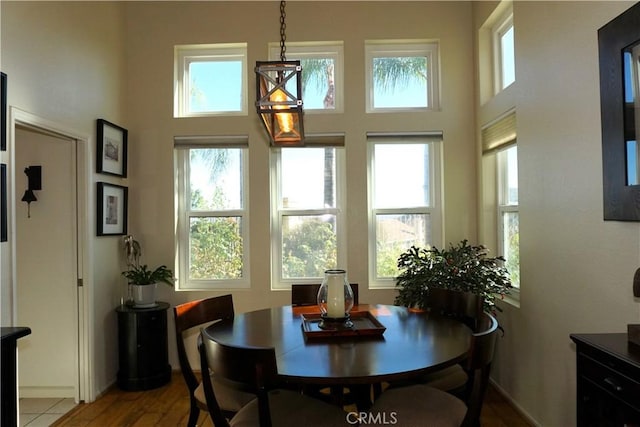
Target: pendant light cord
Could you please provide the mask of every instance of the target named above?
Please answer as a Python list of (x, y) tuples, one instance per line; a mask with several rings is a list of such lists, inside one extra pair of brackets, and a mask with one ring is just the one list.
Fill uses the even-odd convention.
[(281, 61), (286, 61), (286, 55), (285, 57), (286, 49), (285, 43), (286, 39), (285, 29), (286, 31), (286, 25), (285, 21), (286, 15), (285, 11), (286, 1), (280, 1), (280, 34), (281, 38), (280, 43), (280, 57)]

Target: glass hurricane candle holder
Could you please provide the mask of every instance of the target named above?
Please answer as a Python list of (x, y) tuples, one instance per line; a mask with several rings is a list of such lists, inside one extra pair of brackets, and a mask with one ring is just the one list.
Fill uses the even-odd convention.
[(353, 327), (353, 323), (350, 319), (349, 313), (353, 306), (354, 302), (354, 298), (353, 291), (347, 279), (346, 271), (339, 269), (331, 269), (325, 271), (325, 275), (317, 295), (317, 302), (321, 312), (322, 321), (319, 326), (322, 328)]

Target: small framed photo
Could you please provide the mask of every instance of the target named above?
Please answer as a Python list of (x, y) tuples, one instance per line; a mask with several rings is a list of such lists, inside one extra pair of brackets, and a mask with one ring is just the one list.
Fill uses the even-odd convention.
[(1, 178), (0, 195), (1, 212), (0, 219), (0, 241), (5, 243), (8, 239), (7, 209), (7, 171), (6, 164), (2, 163), (0, 166), (0, 174)]
[(0, 72), (0, 119), (1, 123), (0, 136), (0, 151), (6, 151), (7, 137), (7, 74)]
[(128, 191), (127, 187), (112, 184), (103, 182), (97, 182), (97, 236), (116, 235), (125, 235), (127, 232)]
[(97, 172), (107, 174), (123, 177), (127, 177), (127, 148), (128, 130), (102, 119), (97, 119), (97, 148), (96, 152), (97, 166)]

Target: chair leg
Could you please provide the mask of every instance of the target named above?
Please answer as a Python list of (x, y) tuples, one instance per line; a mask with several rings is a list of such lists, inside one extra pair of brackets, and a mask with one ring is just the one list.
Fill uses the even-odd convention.
[(191, 399), (190, 412), (190, 413), (187, 425), (189, 427), (196, 427), (200, 412), (200, 410), (196, 403), (194, 399)]

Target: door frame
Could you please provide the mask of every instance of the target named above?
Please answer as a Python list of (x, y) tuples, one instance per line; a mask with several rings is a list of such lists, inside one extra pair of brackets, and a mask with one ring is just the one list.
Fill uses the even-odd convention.
[[(75, 304), (77, 311), (76, 321), (77, 333), (76, 337), (77, 351), (76, 355), (78, 379), (75, 396), (77, 402), (95, 400), (91, 360), (93, 360), (90, 331), (92, 284), (92, 269), (90, 253), (91, 243), (89, 231), (89, 204), (88, 183), (90, 179), (90, 146), (91, 136), (68, 126), (46, 119), (14, 107), (10, 107), (8, 148), (10, 155), (9, 164), (7, 173), (10, 181), (8, 192), (9, 200), (15, 200), (15, 173), (16, 125), (75, 141), (76, 214), (77, 222), (76, 239), (77, 291)], [(16, 238), (11, 241), (11, 311), (14, 324), (17, 320), (17, 285)], [(16, 205), (12, 203), (10, 209), (11, 230), (16, 230)]]

